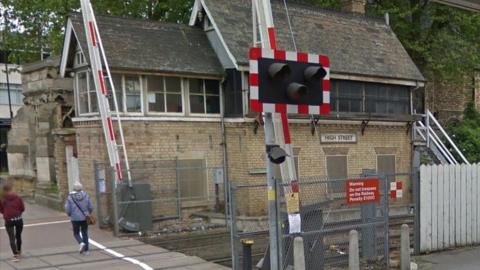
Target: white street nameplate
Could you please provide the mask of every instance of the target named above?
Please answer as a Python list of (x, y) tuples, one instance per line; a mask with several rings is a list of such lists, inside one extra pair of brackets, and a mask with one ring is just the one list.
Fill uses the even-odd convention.
[(323, 143), (356, 143), (357, 141), (357, 134), (353, 133), (347, 134), (335, 134), (331, 133), (333, 134), (321, 134), (320, 138), (320, 142)]

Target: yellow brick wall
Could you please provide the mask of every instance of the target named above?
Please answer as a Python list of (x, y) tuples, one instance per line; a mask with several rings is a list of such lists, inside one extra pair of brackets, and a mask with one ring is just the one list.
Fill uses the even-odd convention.
[[(317, 134), (312, 136), (309, 124), (290, 123), (290, 126), (294, 148), (299, 148), (299, 178), (326, 178), (326, 153), (335, 152), (336, 148), (348, 152), (348, 173), (353, 176), (361, 174), (363, 169), (376, 169), (377, 154), (394, 154), (396, 158), (396, 172), (409, 172), (411, 164), (411, 153), (410, 136), (405, 125), (401, 126), (368, 125), (362, 136), (360, 124), (321, 124), (317, 126)], [(133, 168), (137, 161), (152, 160), (205, 159), (208, 167), (223, 167), (223, 146), (221, 125), (217, 122), (189, 122), (125, 121), (123, 123), (129, 158)], [(264, 184), (266, 175), (260, 171), (265, 168), (265, 146), (262, 126), (255, 135), (253, 122), (243, 123), (232, 123), (226, 122), (226, 140), (228, 167), (228, 178), (235, 184)], [(103, 136), (97, 121), (76, 123), (76, 137), (81, 178), (86, 188), (91, 194), (95, 194), (93, 167), (93, 160), (106, 162), (107, 156)], [(266, 215), (266, 196), (264, 188), (251, 188), (241, 189), (236, 193), (238, 214), (253, 215)], [(151, 184), (153, 197), (174, 197), (174, 194), (166, 195), (165, 190), (170, 185), (175, 185), (174, 173), (164, 171), (149, 175), (145, 174), (140, 178)], [(357, 143), (347, 144), (320, 144), (319, 133), (357, 133)], [(154, 215), (171, 215), (173, 203), (154, 202)], [(208, 190), (210, 201), (205, 206), (212, 209), (214, 188), (210, 170), (207, 177)], [(410, 184), (406, 181), (404, 189), (407, 202), (409, 196)], [(199, 206), (190, 203), (191, 207)]]

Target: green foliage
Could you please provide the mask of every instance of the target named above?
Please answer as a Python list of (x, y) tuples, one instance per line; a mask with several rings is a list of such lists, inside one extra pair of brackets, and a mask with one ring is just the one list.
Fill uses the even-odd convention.
[(463, 75), (470, 74), (473, 69), (480, 66), (480, 37), (479, 33), (480, 25), (480, 14), (432, 3), (426, 0), (376, 0), (373, 4), (369, 5), (368, 12), (379, 17), (387, 12), (390, 14), (392, 28), (416, 63), (425, 73), (433, 73), (441, 78), (450, 80), (463, 79)]
[[(19, 59), (19, 62), (28, 62), (39, 60), (42, 49), (52, 51), (53, 54), (59, 54), (62, 46), (66, 18), (71, 12), (79, 11), (80, 4), (80, 0), (3, 0), (0, 4), (0, 10), (3, 10), (7, 19), (2, 21), (3, 30), (2, 43), (3, 50), (11, 51), (11, 59)], [(108, 15), (159, 20), (180, 23), (187, 21), (193, 4), (193, 0), (91, 0), (96, 14)]]
[(470, 103), (464, 111), (463, 116), (463, 120), (449, 125), (448, 130), (454, 141), (465, 156), (469, 162), (474, 163), (480, 162), (480, 114), (475, 108), (474, 104)]

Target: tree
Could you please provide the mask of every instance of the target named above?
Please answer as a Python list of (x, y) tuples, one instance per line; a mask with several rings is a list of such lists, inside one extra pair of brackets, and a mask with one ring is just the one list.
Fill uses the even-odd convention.
[(480, 14), (432, 3), (427, 0), (376, 0), (368, 6), (368, 13), (379, 16), (388, 12), (390, 15), (392, 28), (415, 62), (425, 73), (432, 73), (446, 80), (462, 80), (466, 74), (470, 74), (476, 68), (480, 67), (480, 37), (479, 33), (480, 25)]
[[(10, 57), (20, 59), (20, 62), (29, 62), (41, 59), (41, 52), (45, 50), (52, 51), (53, 54), (59, 54), (61, 49), (66, 19), (71, 12), (79, 11), (80, 4), (80, 0), (3, 0), (0, 4), (0, 10), (3, 10), (2, 19), (2, 28), (3, 32), (2, 43), (2, 49), (11, 52)], [(96, 14), (149, 19), (181, 23), (187, 21), (193, 4), (193, 0), (91, 0)]]
[(462, 120), (458, 122), (455, 122), (449, 125), (448, 130), (452, 137), (454, 141), (470, 163), (476, 163), (480, 162), (480, 114), (475, 108), (474, 104), (470, 102), (464, 111)]

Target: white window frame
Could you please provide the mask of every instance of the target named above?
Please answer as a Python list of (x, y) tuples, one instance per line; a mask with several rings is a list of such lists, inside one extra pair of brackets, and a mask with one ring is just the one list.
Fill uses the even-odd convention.
[(74, 61), (74, 68), (77, 68), (82, 67), (87, 65), (87, 60), (86, 62), (85, 56), (82, 51), (80, 47), (78, 45), (76, 49), (75, 48)]
[[(188, 100), (188, 111), (187, 115), (191, 116), (200, 117), (220, 117), (221, 115), (221, 105), (223, 101), (222, 93), (221, 88), (221, 83), (219, 80), (200, 78), (191, 78), (187, 79), (187, 85), (188, 85), (185, 97), (189, 97), (184, 99)], [(190, 80), (193, 79), (200, 80), (204, 83), (202, 87), (204, 100), (203, 102), (204, 108), (205, 113), (193, 113), (191, 112), (190, 101)], [(216, 96), (218, 95), (207, 94), (206, 92), (206, 88), (205, 81), (207, 80), (212, 80), (217, 81), (218, 85), (219, 108), (219, 113), (207, 113), (206, 102), (206, 97), (209, 96)], [(192, 94), (195, 96), (200, 96), (200, 94), (196, 93)]]
[[(20, 84), (11, 83), (9, 84), (10, 90), (11, 102), (12, 106), (19, 106), (23, 105), (23, 99), (24, 97), (22, 91), (22, 85)], [(1, 83), (2, 87), (0, 87), (0, 91), (5, 91), (5, 93), (7, 98), (3, 103), (0, 99), (0, 105), (7, 105), (9, 104), (8, 99), (8, 89), (6, 83)], [(15, 99), (20, 96), (20, 100), (17, 104)]]
[(245, 72), (241, 72), (242, 80), (242, 89), (243, 109), (243, 116), (246, 116), (249, 112), (250, 108), (249, 93), (249, 86), (250, 88), (249, 81), (249, 72), (247, 71), (243, 71)]
[[(157, 115), (180, 116), (184, 116), (186, 115), (186, 111), (185, 92), (186, 86), (185, 88), (186, 83), (184, 78), (174, 76), (170, 76), (170, 77), (174, 77), (179, 79), (180, 81), (181, 92), (180, 92), (182, 104), (182, 112), (167, 112), (167, 96), (166, 81), (165, 77), (169, 77), (168, 76), (162, 75), (147, 75), (149, 76), (145, 76), (145, 85), (146, 85), (145, 89), (146, 99), (145, 98), (146, 106), (147, 110), (146, 110), (148, 115)], [(154, 76), (161, 77), (162, 79), (163, 85), (164, 105), (165, 111), (163, 112), (150, 111), (148, 99), (148, 93), (149, 95), (148, 86), (148, 77), (150, 76)], [(177, 94), (179, 93), (174, 93)]]
[(210, 20), (208, 16), (205, 16), (204, 21), (204, 31), (209, 31), (214, 30), (214, 27)]
[[(76, 114), (79, 116), (94, 116), (99, 114), (99, 112), (91, 112), (90, 88), (89, 85), (90, 77), (89, 72), (90, 74), (90, 69), (83, 69), (85, 70), (80, 70), (75, 72), (75, 96)], [(87, 98), (87, 111), (89, 112), (83, 112), (85, 113), (80, 112), (80, 95), (79, 91), (80, 91), (78, 84), (79, 80), (79, 74), (82, 73), (86, 73), (86, 84), (87, 90), (86, 88)]]
[[(145, 100), (144, 96), (144, 92), (143, 81), (143, 75), (128, 73), (123, 73), (121, 74), (122, 78), (122, 109), (119, 111), (124, 115), (139, 116), (144, 115), (145, 110), (144, 105)], [(140, 95), (140, 112), (129, 112), (127, 109), (126, 90), (125, 85), (126, 87), (126, 79), (127, 75), (129, 77), (137, 77), (138, 75), (140, 91), (139, 97)], [(111, 108), (112, 111), (115, 108)]]

